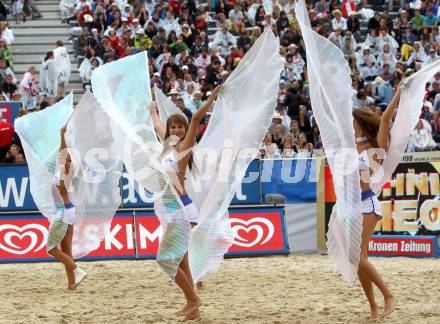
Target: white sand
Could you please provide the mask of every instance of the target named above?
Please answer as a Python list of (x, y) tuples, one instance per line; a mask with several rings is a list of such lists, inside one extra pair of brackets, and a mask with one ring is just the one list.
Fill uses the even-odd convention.
[[(79, 263), (90, 274), (75, 293), (64, 292), (65, 278), (63, 267), (60, 263), (12, 264), (0, 265), (0, 323), (170, 323), (179, 320), (173, 315), (184, 303), (183, 296), (154, 261), (105, 261)], [(333, 271), (328, 256), (314, 255), (297, 255), (226, 260), (220, 271), (206, 282), (206, 290), (201, 294), (204, 304), (201, 309), (203, 318), (197, 323), (342, 323), (366, 323), (369, 308), (360, 286), (350, 287)], [(384, 276), (398, 299), (397, 309), (384, 323), (440, 323), (440, 259), (372, 258), (373, 262)], [(381, 306), (383, 300), (377, 300)]]

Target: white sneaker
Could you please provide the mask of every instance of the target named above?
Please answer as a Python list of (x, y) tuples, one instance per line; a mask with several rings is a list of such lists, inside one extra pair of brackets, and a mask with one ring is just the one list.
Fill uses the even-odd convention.
[(78, 267), (74, 269), (75, 280), (75, 284), (74, 287), (77, 287), (82, 281), (86, 276), (87, 275), (85, 271), (82, 270)]

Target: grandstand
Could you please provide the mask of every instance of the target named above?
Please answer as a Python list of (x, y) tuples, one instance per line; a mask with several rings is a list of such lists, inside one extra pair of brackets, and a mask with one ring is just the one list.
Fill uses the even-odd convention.
[[(3, 91), (1, 99), (8, 101), (21, 101), (22, 113), (43, 108), (58, 98), (59, 93), (45, 101), (42, 95), (46, 92), (41, 89), (35, 105), (28, 106), (24, 101), (28, 96), (20, 91), (20, 82), (31, 66), (36, 66), (35, 89), (41, 88), (40, 67), (47, 52), (53, 50), (57, 41), (62, 40), (69, 54), (72, 68), (66, 91), (73, 91), (75, 104), (90, 82), (91, 75), (97, 66), (144, 50), (149, 52), (151, 84), (155, 83), (167, 94), (176, 93), (170, 97), (177, 102), (179, 97), (183, 99), (184, 109), (194, 110), (199, 107), (211, 89), (225, 80), (265, 27), (271, 25), (280, 38), (280, 50), (285, 62), (285, 68), (281, 76), (278, 105), (275, 110), (272, 124), (261, 149), (262, 157), (294, 157), (301, 153), (310, 156), (323, 151), (308, 97), (305, 52), (294, 14), (294, 0), (277, 0), (265, 7), (258, 1), (210, 1), (203, 3), (192, 0), (180, 2), (172, 0), (168, 2), (151, 0), (118, 1), (62, 0), (26, 0), (24, 11), (29, 13), (26, 7), (35, 3), (39, 9), (24, 21), (13, 14), (17, 12), (11, 4), (2, 26), (2, 36), (7, 46), (0, 50), (0, 69)], [(309, 13), (312, 25), (319, 33), (328, 38), (343, 51), (352, 68), (354, 108), (368, 107), (380, 114), (390, 100), (399, 81), (419, 69), (425, 63), (436, 59), (439, 53), (438, 6), (432, 1), (387, 1), (323, 1), (309, 1)], [(440, 118), (437, 110), (440, 106), (440, 74), (429, 85), (421, 119), (411, 139), (407, 151), (427, 151), (437, 149), (440, 138)], [(3, 141), (0, 158), (5, 163), (15, 162), (12, 158), (5, 159), (10, 145), (16, 143), (16, 137)], [(6, 74), (12, 74), (16, 88), (6, 81)], [(202, 125), (201, 134), (207, 125)], [(272, 12), (271, 17), (264, 12)]]

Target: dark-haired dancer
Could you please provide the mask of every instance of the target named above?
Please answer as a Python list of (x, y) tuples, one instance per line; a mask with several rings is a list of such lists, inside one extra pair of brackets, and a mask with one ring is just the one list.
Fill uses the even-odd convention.
[(378, 221), (381, 217), (380, 206), (377, 198), (371, 188), (379, 181), (374, 177), (382, 162), (388, 162), (381, 153), (390, 149), (390, 122), (400, 98), (400, 86), (383, 116), (383, 120), (372, 111), (365, 109), (353, 109), (350, 69), (342, 51), (326, 39), (316, 33), (311, 26), (306, 5), (303, 0), (296, 2), (296, 14), (307, 50), (308, 75), (310, 80), (310, 96), (315, 119), (319, 127), (323, 144), (332, 173), (336, 197), (336, 201), (328, 226), (327, 241), (328, 253), (345, 280), (352, 284), (359, 278), (365, 293), (370, 303), (371, 319), (378, 319), (378, 307), (374, 298), (373, 283), (379, 288), (384, 297), (384, 311), (382, 316), (386, 316), (394, 310), (396, 300), (377, 271), (368, 260), (368, 243)]
[(384, 299), (384, 310), (382, 316), (390, 314), (394, 309), (396, 302), (394, 297), (381, 276), (374, 266), (370, 262), (368, 256), (368, 244), (371, 237), (374, 232), (378, 220), (382, 219), (379, 200), (370, 187), (370, 175), (372, 170), (370, 161), (375, 161), (374, 165), (378, 165), (382, 162), (378, 158), (379, 154), (374, 154), (375, 149), (379, 149), (386, 152), (388, 150), (390, 141), (390, 123), (399, 101), (400, 97), (400, 84), (395, 94), (389, 105), (381, 117), (371, 110), (365, 109), (357, 109), (353, 110), (353, 123), (355, 134), (356, 144), (359, 156), (360, 185), (362, 192), (362, 213), (363, 217), (362, 228), (362, 232), (361, 251), (358, 272), (358, 277), (370, 305), (371, 315), (370, 319), (378, 319), (379, 309), (376, 303), (373, 288), (373, 283), (378, 287), (382, 294)]

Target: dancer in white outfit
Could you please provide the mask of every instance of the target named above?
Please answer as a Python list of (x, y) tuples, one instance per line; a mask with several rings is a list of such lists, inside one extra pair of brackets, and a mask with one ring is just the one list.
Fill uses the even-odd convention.
[[(370, 319), (378, 319), (378, 307), (374, 297), (373, 284), (379, 288), (384, 298), (383, 318), (395, 309), (396, 300), (380, 275), (368, 259), (368, 243), (378, 221), (381, 217), (379, 203), (375, 195), (391, 177), (402, 157), (411, 132), (418, 120), (425, 95), (425, 85), (440, 68), (440, 62), (435, 62), (425, 67), (404, 81), (397, 87), (395, 95), (381, 118), (373, 112), (366, 109), (353, 109), (350, 69), (341, 51), (328, 41), (320, 36), (312, 29), (304, 0), (299, 0), (296, 5), (296, 16), (306, 45), (310, 95), (315, 118), (320, 130), (322, 140), (332, 174), (337, 199), (328, 226), (327, 241), (328, 253), (337, 268), (349, 283), (354, 283), (358, 276), (370, 304)], [(399, 103), (399, 108), (396, 112), (392, 128), (390, 124)], [(335, 82), (328, 82), (331, 78)]]
[(357, 149), (359, 153), (360, 186), (362, 191), (361, 197), (362, 203), (362, 216), (363, 214), (361, 249), (358, 273), (358, 277), (370, 305), (371, 314), (370, 318), (374, 320), (378, 318), (379, 314), (379, 308), (376, 303), (373, 288), (373, 284), (378, 287), (382, 294), (384, 299), (384, 309), (381, 317), (383, 317), (391, 313), (394, 309), (396, 300), (379, 273), (369, 260), (368, 255), (368, 244), (376, 226), (378, 220), (382, 218), (380, 209), (380, 205), (377, 197), (370, 187), (370, 172), (375, 170), (370, 169), (370, 160), (374, 160), (376, 165), (380, 167), (381, 160), (377, 159), (376, 155), (371, 154), (372, 149), (381, 149), (386, 152), (389, 148), (390, 136), (389, 132), (391, 120), (396, 109), (400, 98), (400, 86), (398, 86), (396, 93), (391, 102), (381, 117), (371, 110), (365, 109), (354, 109), (353, 114), (354, 120), (353, 124), (355, 133)]
[[(177, 116), (175, 122), (170, 118), (161, 118), (170, 125), (163, 125), (162, 138), (166, 132), (177, 136), (178, 142), (174, 156), (167, 156), (165, 161), (158, 162), (157, 157), (166, 155), (163, 151), (164, 147), (159, 141), (150, 116), (145, 114), (145, 108), (151, 106), (150, 81), (148, 72), (148, 58), (144, 52), (99, 67), (92, 76), (94, 95), (100, 104), (100, 108), (111, 118), (114, 143), (127, 168), (127, 172), (143, 187), (155, 195), (155, 211), (164, 227), (164, 233), (160, 245), (157, 260), (166, 273), (185, 291), (188, 303), (181, 311), (188, 319), (198, 317), (200, 302), (191, 281), (198, 282), (206, 276), (219, 270), (225, 254), (232, 244), (234, 236), (228, 214), (228, 207), (244, 176), (247, 167), (258, 152), (258, 148), (271, 121), (277, 97), (280, 74), (283, 68), (279, 48), (279, 43), (271, 29), (267, 29), (254, 45), (222, 86), (222, 92), (217, 98), (209, 126), (192, 154), (193, 166), (190, 173), (186, 174), (188, 181), (183, 183), (184, 173), (191, 157), (180, 158), (183, 148), (191, 148), (194, 143), (198, 112), (206, 109), (199, 108), (189, 126), (185, 127), (186, 117)], [(194, 214), (190, 201), (186, 200), (187, 192), (197, 209), (197, 225), (192, 229), (190, 224)], [(186, 267), (184, 257), (187, 251), (190, 272), (185, 272), (179, 265)], [(248, 84), (249, 92), (243, 95), (242, 84)]]
[[(65, 138), (66, 124), (73, 111), (73, 95), (71, 94), (57, 104), (42, 111), (26, 115), (15, 120), (15, 128), (21, 140), (28, 162), (30, 185), (30, 190), (34, 200), (40, 212), (49, 219), (50, 226), (46, 249), (47, 253), (55, 257), (65, 266), (68, 281), (67, 290), (73, 290), (84, 279), (85, 274), (74, 262), (75, 250), (72, 246), (72, 238), (74, 234), (74, 226), (78, 220), (77, 212), (72, 203), (71, 195), (68, 191), (74, 178), (70, 155), (66, 155), (67, 149)], [(57, 135), (61, 128), (61, 136)]]
[[(73, 114), (73, 92), (56, 104), (38, 112), (26, 115), (15, 120), (15, 129), (20, 138), (28, 162), (30, 189), (33, 199), (39, 210), (50, 221), (50, 226), (47, 247), (47, 252), (55, 257), (65, 265), (68, 278), (68, 289), (74, 289), (86, 275), (77, 266), (74, 260), (84, 256), (99, 247), (110, 225), (113, 216), (120, 205), (120, 178), (122, 171), (122, 163), (116, 159), (108, 130), (110, 126), (106, 117), (101, 114), (96, 101), (90, 92), (85, 92)], [(101, 160), (102, 164), (97, 167), (87, 159), (87, 153), (105, 146), (109, 155), (108, 160)], [(61, 128), (61, 138), (59, 134)]]
[(216, 88), (206, 102), (193, 115), (189, 124), (185, 116), (178, 114), (171, 115), (167, 120), (165, 129), (162, 124), (155, 107), (150, 110), (156, 131), (163, 142), (171, 136), (177, 136), (178, 142), (173, 149), (161, 162), (162, 167), (172, 181), (174, 188), (178, 194), (180, 201), (177, 201), (170, 188), (165, 190), (161, 198), (156, 201), (154, 205), (155, 212), (164, 228), (164, 233), (160, 242), (157, 257), (157, 261), (164, 270), (176, 283), (181, 289), (185, 295), (187, 302), (182, 310), (177, 314), (184, 316), (186, 320), (191, 320), (200, 316), (199, 309), (201, 302), (194, 289), (194, 285), (188, 261), (188, 248), (191, 234), (190, 227), (197, 225), (197, 210), (185, 188), (185, 174), (188, 165), (191, 169), (193, 161), (190, 151), (195, 143), (198, 126), (205, 114), (212, 105), (220, 88)]
[[(69, 197), (68, 190), (72, 180), (71, 160), (70, 156), (67, 152), (67, 147), (65, 137), (66, 127), (61, 128), (61, 142), (60, 151), (57, 157), (57, 166), (52, 187), (52, 195), (57, 207), (57, 215), (51, 223), (49, 231), (47, 247), (47, 252), (61, 262), (65, 266), (68, 282), (67, 290), (72, 290), (76, 288), (86, 276), (86, 273), (77, 266), (73, 258), (72, 251), (73, 228), (77, 218), (76, 210)], [(57, 248), (60, 244), (61, 249)]]

